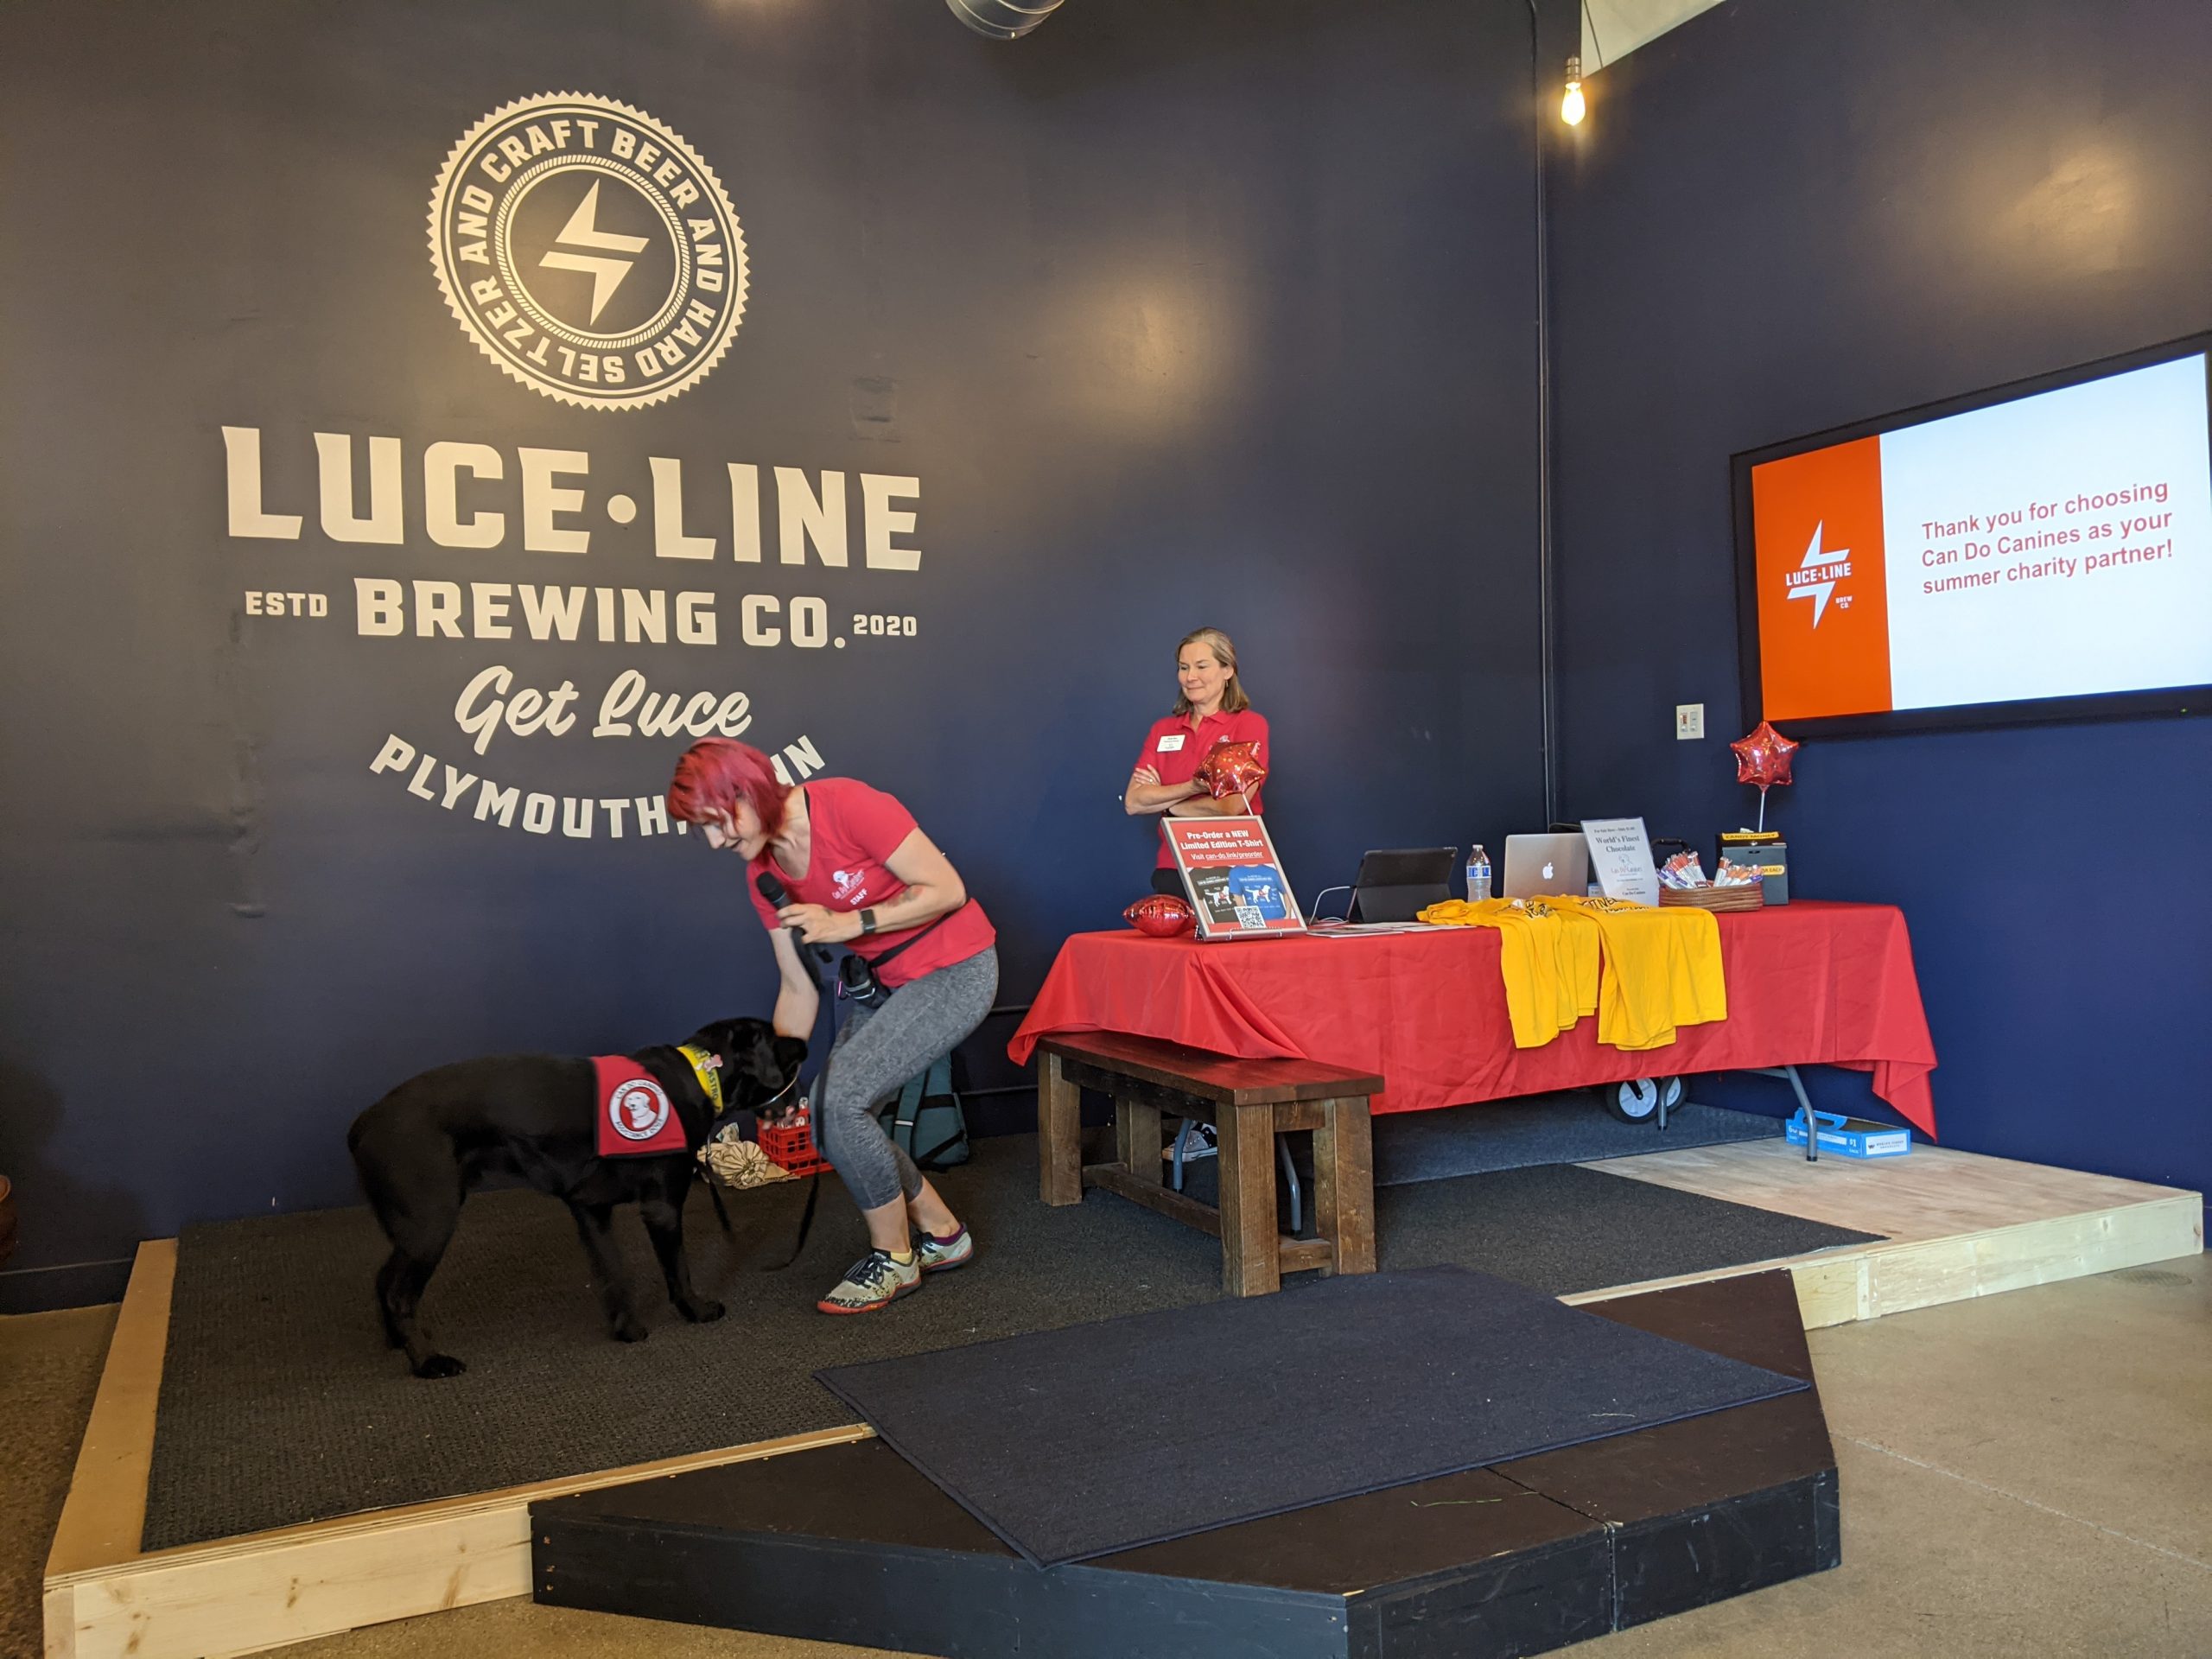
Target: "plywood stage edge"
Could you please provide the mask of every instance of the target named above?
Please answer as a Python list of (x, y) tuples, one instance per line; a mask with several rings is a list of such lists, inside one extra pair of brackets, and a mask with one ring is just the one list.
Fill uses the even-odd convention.
[(1871, 1243), (1774, 1262), (1564, 1297), (1570, 1304), (1783, 1265), (1791, 1269), (1808, 1330), (2193, 1255), (2203, 1248), (2202, 1195), (2184, 1190), (1926, 1146), (1901, 1159), (1859, 1161), (1829, 1154), (1813, 1163), (1781, 1141), (1765, 1140), (1594, 1162), (1586, 1168), (1887, 1236)]

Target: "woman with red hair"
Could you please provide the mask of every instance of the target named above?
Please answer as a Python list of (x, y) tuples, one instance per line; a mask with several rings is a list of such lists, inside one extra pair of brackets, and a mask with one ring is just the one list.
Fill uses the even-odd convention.
[[(784, 785), (761, 751), (730, 739), (705, 738), (680, 758), (667, 797), (671, 816), (701, 826), (710, 848), (735, 851), (747, 864), (748, 888), (771, 941), (781, 982), (772, 1021), (778, 1034), (808, 1039), (817, 1020), (820, 991), (798, 947), (839, 944), (869, 962), (886, 995), (851, 1002), (824, 1069), (816, 1138), (863, 1214), (872, 1248), (817, 1305), (829, 1313), (873, 1313), (920, 1286), (923, 1274), (963, 1266), (975, 1254), (972, 1236), (876, 1118), (873, 1106), (976, 1029), (993, 1003), (998, 978), (995, 931), (949, 861), (893, 797), (853, 779), (818, 779), (800, 787)], [(753, 878), (772, 875), (785, 899), (772, 905)]]

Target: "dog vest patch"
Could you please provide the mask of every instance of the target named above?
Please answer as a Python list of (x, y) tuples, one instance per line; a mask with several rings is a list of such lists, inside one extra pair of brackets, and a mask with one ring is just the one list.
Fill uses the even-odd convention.
[(681, 1153), (688, 1150), (684, 1128), (662, 1084), (636, 1062), (625, 1056), (594, 1057), (596, 1078), (598, 1155), (607, 1156)]

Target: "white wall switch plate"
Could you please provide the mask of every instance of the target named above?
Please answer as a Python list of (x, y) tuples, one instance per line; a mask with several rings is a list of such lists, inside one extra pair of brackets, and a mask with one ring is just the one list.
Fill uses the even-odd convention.
[(1679, 741), (1701, 740), (1705, 734), (1703, 703), (1677, 705), (1675, 710), (1676, 734)]

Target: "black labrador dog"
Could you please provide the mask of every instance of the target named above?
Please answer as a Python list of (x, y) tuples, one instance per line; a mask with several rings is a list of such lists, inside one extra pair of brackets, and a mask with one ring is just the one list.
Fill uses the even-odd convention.
[(465, 1197), (487, 1173), (507, 1173), (567, 1203), (588, 1255), (613, 1337), (629, 1343), (649, 1334), (626, 1295), (609, 1237), (612, 1207), (635, 1201), (664, 1275), (671, 1300), (687, 1321), (709, 1322), (722, 1316), (722, 1305), (693, 1292), (683, 1249), (683, 1215), (699, 1150), (724, 1112), (768, 1108), (793, 1086), (807, 1044), (776, 1034), (763, 1020), (739, 1019), (711, 1023), (688, 1040), (721, 1092), (720, 1110), (680, 1046), (658, 1046), (628, 1056), (659, 1083), (683, 1128), (683, 1150), (607, 1158), (598, 1154), (598, 1085), (591, 1059), (536, 1055), (485, 1058), (435, 1068), (401, 1084), (356, 1118), (347, 1139), (365, 1192), (393, 1249), (376, 1277), (377, 1297), (389, 1344), (404, 1350), (416, 1376), (449, 1377), (465, 1370), (462, 1361), (435, 1351), (416, 1319), (421, 1298), (453, 1235)]

